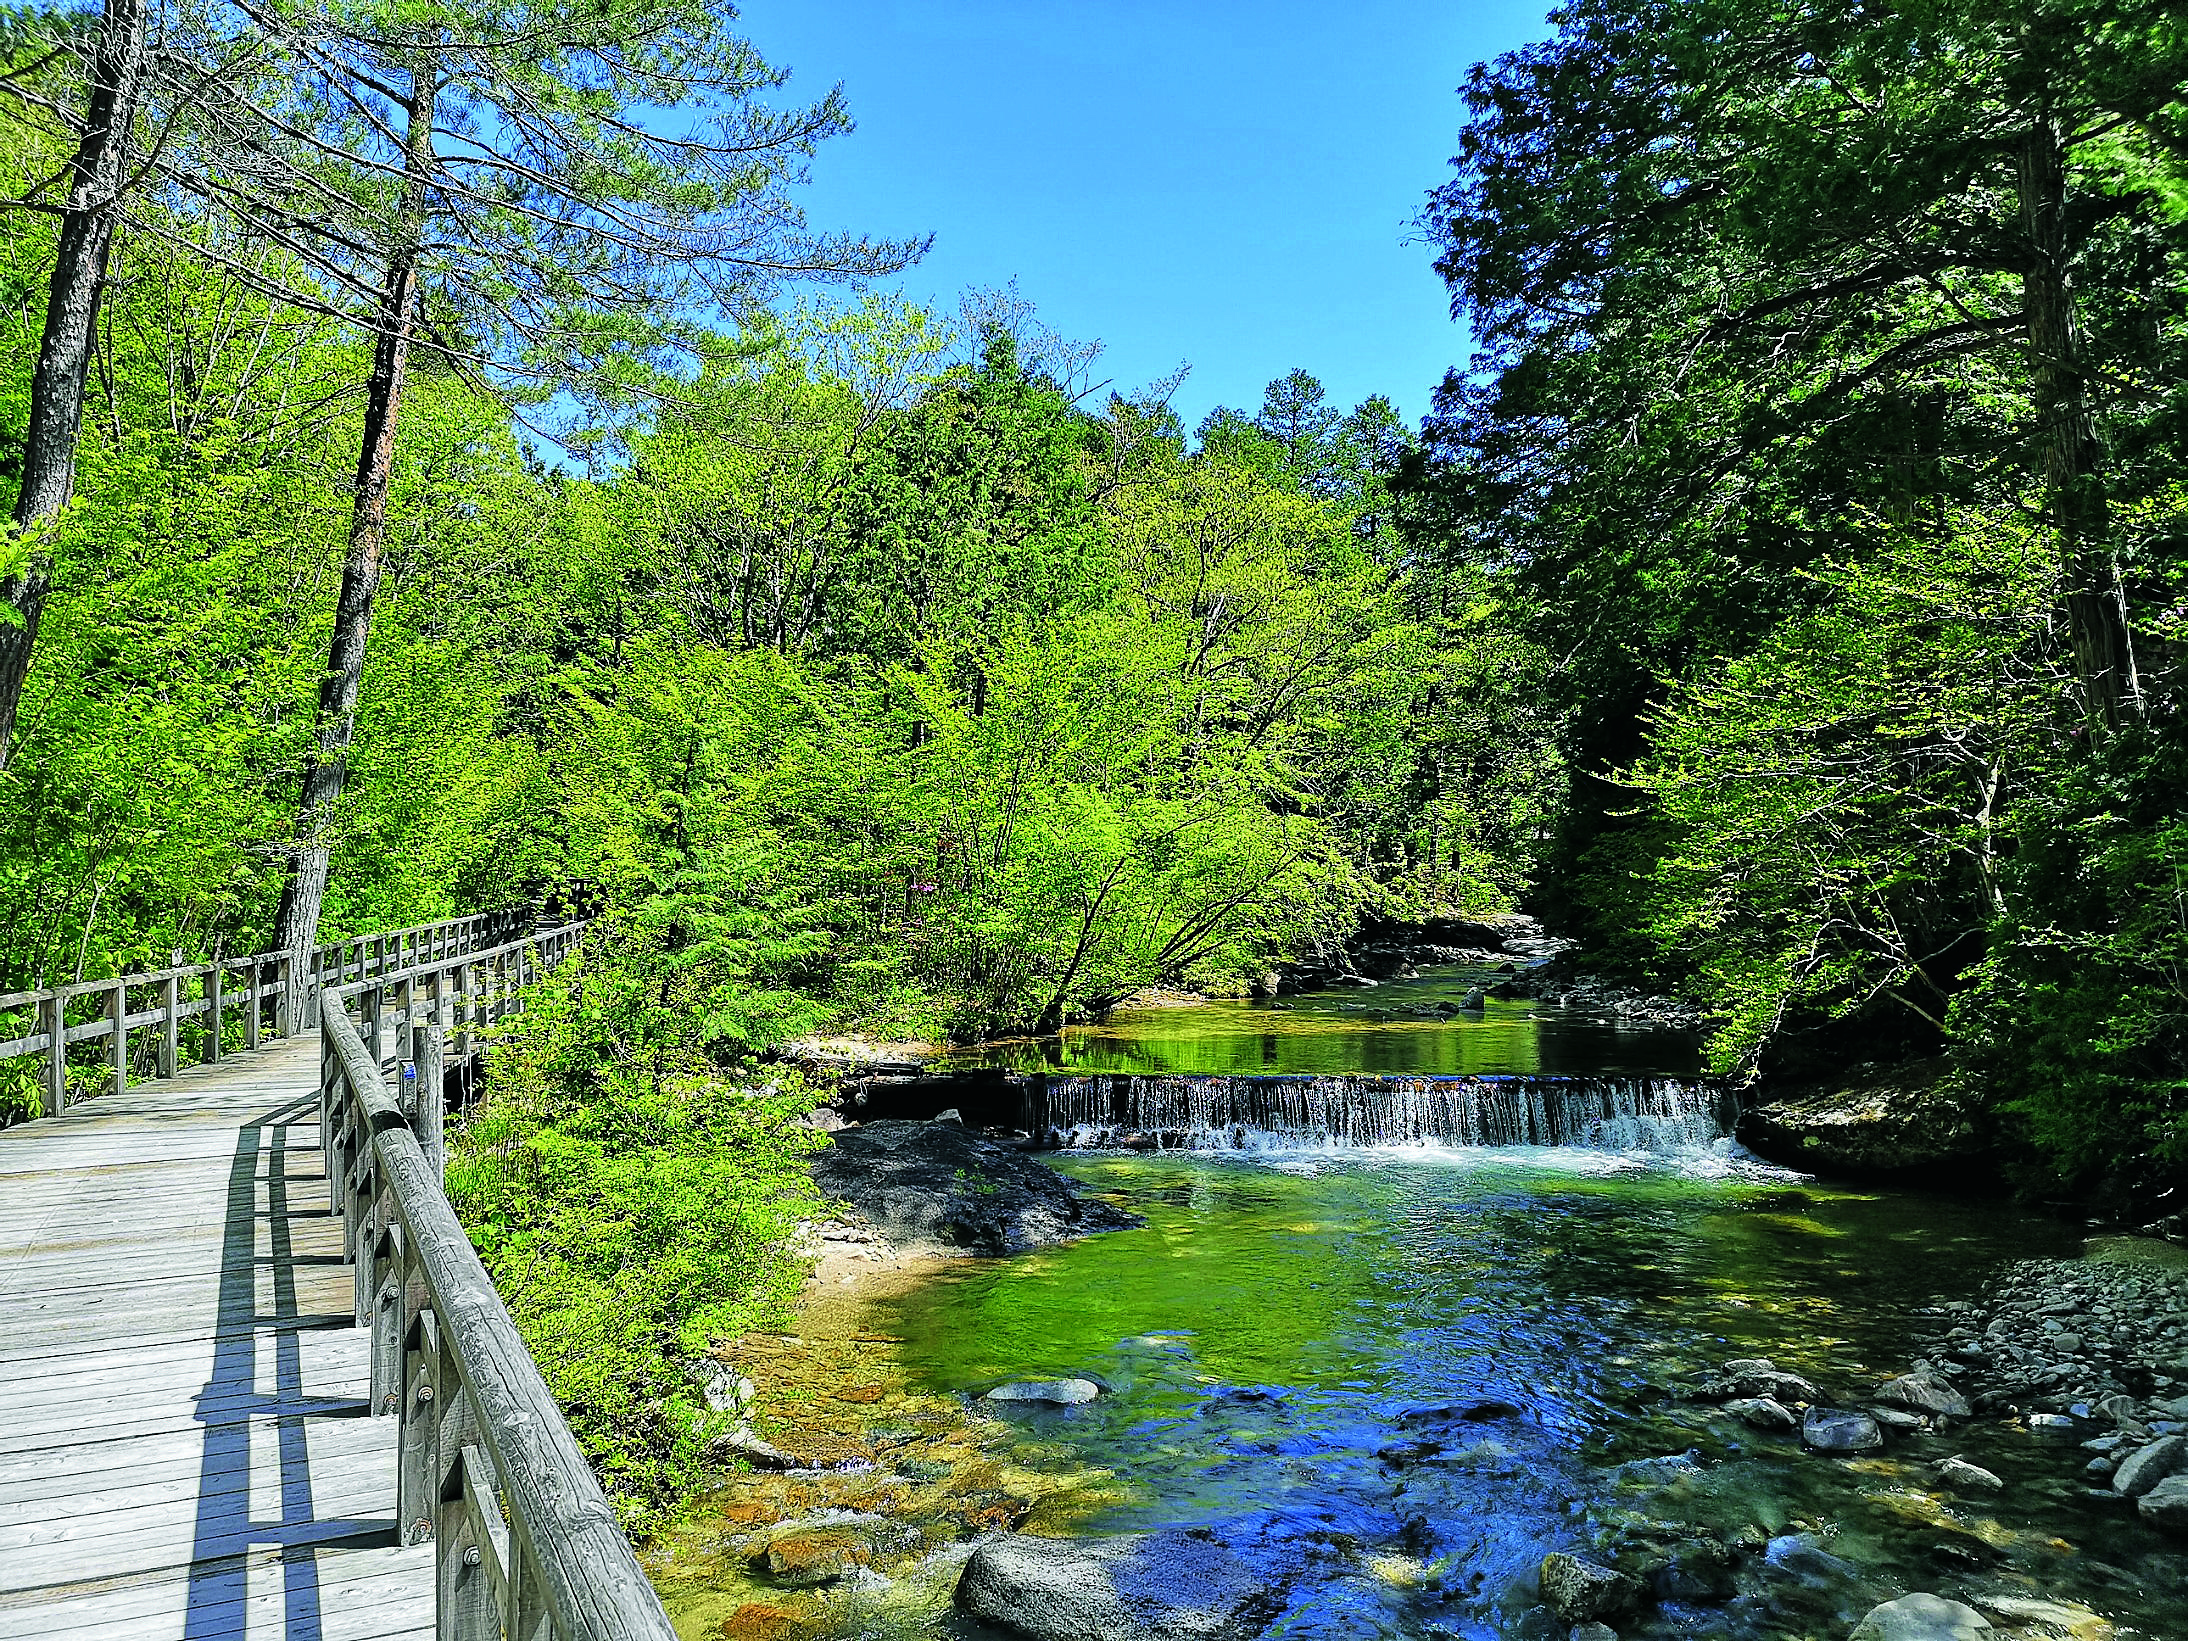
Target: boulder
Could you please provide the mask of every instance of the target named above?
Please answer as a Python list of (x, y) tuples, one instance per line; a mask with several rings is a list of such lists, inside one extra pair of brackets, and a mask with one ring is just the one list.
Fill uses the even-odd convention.
[(1761, 1430), (1789, 1432), (1799, 1427), (1800, 1420), (1793, 1412), (1774, 1399), (1766, 1396), (1737, 1398), (1724, 1404), (1724, 1411), (1737, 1417), (1750, 1426)]
[(1075, 1377), (1062, 1379), (1016, 1382), (998, 1386), (985, 1393), (985, 1400), (1009, 1402), (1029, 1402), (1063, 1406), (1081, 1405), (1094, 1401), (1101, 1393), (1101, 1387), (1093, 1381)]
[(1876, 1420), (1862, 1412), (1811, 1406), (1803, 1420), (1801, 1434), (1803, 1444), (1815, 1451), (1826, 1453), (1851, 1453), (1875, 1450), (1883, 1446), (1883, 1433)]
[(1950, 1384), (1936, 1375), (1910, 1373), (1890, 1380), (1878, 1389), (1877, 1396), (1879, 1400), (1904, 1406), (1926, 1414), (1957, 1418), (1971, 1417), (1973, 1409), (1964, 1396)]
[(1589, 1622), (1575, 1627), (1571, 1633), (1570, 1641), (1620, 1641), (1618, 1633), (1610, 1627), (1599, 1622)]
[(1936, 1466), (1936, 1474), (1942, 1483), (1962, 1490), (2001, 1491), (2005, 1483), (1996, 1474), (1954, 1455), (1942, 1461)]
[(1074, 1184), (1033, 1158), (955, 1123), (885, 1120), (839, 1131), (811, 1163), (813, 1179), (823, 1195), (848, 1204), (859, 1216), (899, 1243), (965, 1253), (998, 1256), (1143, 1223), (1139, 1217), (1101, 1199), (1083, 1196)]
[(2152, 1525), (2172, 1533), (2188, 1535), (2188, 1474), (2176, 1474), (2166, 1478), (2138, 1499), (2137, 1508), (2141, 1517)]
[(956, 1593), (956, 1605), (971, 1617), (1035, 1641), (1244, 1641), (1261, 1633), (1283, 1605), (1280, 1596), (1214, 1540), (1191, 1533), (1164, 1533), (1093, 1541), (1067, 1541), (1015, 1535), (984, 1542), (966, 1562)]
[(1853, 1631), (1848, 1641), (1979, 1641), (1994, 1634), (1993, 1627), (1975, 1608), (1928, 1593), (1915, 1593), (1873, 1608)]
[(1949, 1076), (1950, 1065), (1941, 1057), (1895, 1067), (1871, 1068), (1831, 1082), (1783, 1088), (1741, 1115), (1736, 1131), (1740, 1142), (1768, 1159), (1806, 1170), (1888, 1176), (1989, 1160), (1994, 1129), (1982, 1117), (1972, 1093)]
[(2125, 1496), (2138, 1498), (2150, 1492), (2162, 1481), (2188, 1470), (2188, 1436), (2169, 1435), (2141, 1447), (2119, 1462), (2112, 1479), (2114, 1489)]
[(1638, 1581), (1626, 1574), (1561, 1552), (1545, 1556), (1539, 1568), (1539, 1586), (1543, 1603), (1556, 1616), (1571, 1625), (1632, 1612), (1639, 1604), (1642, 1589)]

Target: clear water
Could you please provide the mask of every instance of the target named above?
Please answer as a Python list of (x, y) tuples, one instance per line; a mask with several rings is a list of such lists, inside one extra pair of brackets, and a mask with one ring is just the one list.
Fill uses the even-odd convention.
[(1625, 1026), (1603, 1014), (1521, 1001), (1488, 1000), (1478, 1013), (1448, 1014), (1439, 1005), (1457, 1004), (1473, 988), (1499, 979), (1497, 971), (1476, 967), (1439, 967), (1411, 980), (1389, 982), (1372, 989), (1306, 993), (1266, 1001), (1226, 1000), (1120, 1010), (1103, 1023), (1069, 1028), (1055, 1038), (987, 1044), (937, 1063), (938, 1069), (1002, 1066), (1013, 1070), (1215, 1075), (1330, 1073), (1571, 1075), (1588, 1073), (1692, 1075), (1700, 1066), (1692, 1034), (1657, 1027)]
[[(1011, 1411), (1032, 1447), (1053, 1443), (1116, 1474), (1125, 1498), (1092, 1523), (1095, 1532), (1205, 1524), (1294, 1592), (1283, 1637), (1562, 1636), (1534, 1604), (1531, 1573), (1550, 1549), (1606, 1554), (1622, 1541), (1694, 1527), (1749, 1540), (1727, 1598), (1669, 1601), (1622, 1635), (1841, 1640), (1871, 1604), (1919, 1588), (1962, 1599), (2005, 1596), (2078, 1605), (2148, 1637), (2188, 1634), (2188, 1554), (2083, 1489), (2079, 1450), (1997, 1419), (1893, 1441), (1883, 1455), (1850, 1462), (1807, 1455), (1674, 1394), (1731, 1356), (1766, 1355), (1846, 1402), (1909, 1363), (1916, 1305), (1966, 1294), (2001, 1260), (2078, 1251), (2072, 1229), (1990, 1203), (1831, 1189), (1765, 1169), (1724, 1143), (1667, 1157), (1528, 1147), (1325, 1155), (1072, 1155), (1060, 1165), (1149, 1224), (1004, 1262), (967, 1262), (871, 1309), (872, 1324), (903, 1342), (892, 1353), (925, 1389), (975, 1392), (1006, 1378), (1085, 1373), (1109, 1392), (1082, 1409)], [(1931, 1480), (1929, 1466), (1956, 1452), (2006, 1478), (2004, 1494), (1956, 1499)], [(1511, 1403), (1515, 1416), (1419, 1425), (1408, 1413), (1477, 1398)], [(1427, 1433), (1444, 1445), (1407, 1459), (1390, 1448)]]

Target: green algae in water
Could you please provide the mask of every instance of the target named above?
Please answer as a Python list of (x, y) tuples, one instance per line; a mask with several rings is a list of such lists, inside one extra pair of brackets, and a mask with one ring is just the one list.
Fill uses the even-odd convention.
[[(1727, 1583), (1672, 1598), (1621, 1634), (1841, 1639), (1872, 1603), (1906, 1592), (2078, 1603), (2152, 1637), (2179, 1631), (2188, 1558), (2119, 1508), (2084, 1496), (2081, 1457), (2001, 1419), (1895, 1439), (1885, 1453), (1850, 1462), (1803, 1454), (1793, 1440), (1759, 1434), (1679, 1393), (1734, 1356), (1766, 1355), (1848, 1405), (1908, 1363), (1915, 1307), (1968, 1293), (1997, 1262), (2077, 1250), (2067, 1227), (1993, 1205), (1744, 1177), (1712, 1155), (1671, 1167), (1598, 1153), (1508, 1151), (1398, 1159), (1073, 1156), (1065, 1169), (1148, 1217), (1148, 1226), (1000, 1262), (969, 1262), (872, 1308), (902, 1370), (924, 1389), (976, 1392), (1006, 1378), (1086, 1373), (1109, 1392), (1091, 1407), (1014, 1415), (1030, 1442), (1065, 1444), (1122, 1489), (1088, 1531), (1208, 1526), (1273, 1575), (1306, 1572), (1280, 1633), (1293, 1636), (1517, 1636), (1537, 1633), (1530, 1575), (1547, 1550), (1697, 1564), (1688, 1586), (1725, 1578), (1693, 1550), (1697, 1531), (1740, 1545)], [(2003, 1495), (1956, 1499), (1932, 1479), (1934, 1462), (1957, 1452), (2006, 1478)]]

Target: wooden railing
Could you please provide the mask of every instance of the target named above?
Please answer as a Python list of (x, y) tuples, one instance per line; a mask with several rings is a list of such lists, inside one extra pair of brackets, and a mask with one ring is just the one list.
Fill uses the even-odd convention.
[(321, 988), (415, 967), (421, 961), (447, 959), (510, 936), (515, 915), (496, 912), (333, 942), (317, 947), (302, 992), (292, 998), (294, 962), (288, 953), (261, 953), (0, 996), (0, 1063), (36, 1055), (43, 1115), (56, 1116), (69, 1106), (68, 1046), (102, 1040), (113, 1092), (126, 1092), (139, 1064), (154, 1078), (172, 1077), (190, 1060), (212, 1064), (231, 1051), (247, 1051), (308, 1025)]
[(398, 1518), (404, 1543), (436, 1543), (437, 1637), (446, 1641), (674, 1641), (674, 1633), (599, 1486), (442, 1189), (440, 1096), (449, 1034), (463, 1056), (493, 1022), (521, 1004), (522, 986), (565, 956), (580, 935), (576, 926), (328, 990), (322, 1006), (322, 1125), (330, 1184), (341, 1204), (360, 1326), (371, 1328), (371, 1410), (398, 1422)]

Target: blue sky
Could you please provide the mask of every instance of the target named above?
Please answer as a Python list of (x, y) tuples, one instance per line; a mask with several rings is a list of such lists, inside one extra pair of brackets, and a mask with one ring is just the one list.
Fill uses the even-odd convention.
[(933, 251), (902, 283), (911, 295), (952, 308), (962, 288), (1015, 281), (1048, 326), (1069, 337), (1105, 341), (1104, 372), (1132, 388), (1189, 361), (1194, 370), (1173, 401), (1191, 424), (1218, 402), (1256, 409), (1264, 382), (1298, 365), (1313, 371), (1344, 405), (1380, 390), (1415, 419), (1447, 366), (1464, 361), (1465, 339), (1408, 221), (1445, 173), (1461, 113), (1456, 90), (1470, 64), (1546, 33), (1538, 4), (1355, 0), (1351, 3), (1095, 0), (755, 0), (742, 8), (742, 30), (770, 59), (795, 71), (790, 92), (812, 97), (840, 80), (860, 129), (823, 147), (803, 202), (813, 223), (886, 235), (935, 234)]

